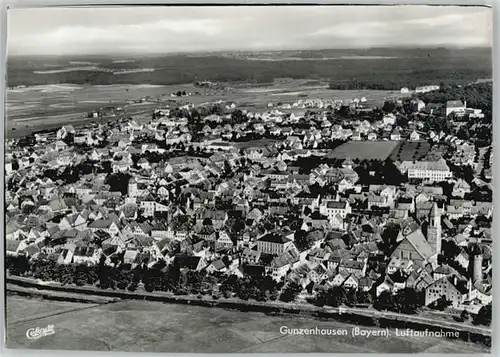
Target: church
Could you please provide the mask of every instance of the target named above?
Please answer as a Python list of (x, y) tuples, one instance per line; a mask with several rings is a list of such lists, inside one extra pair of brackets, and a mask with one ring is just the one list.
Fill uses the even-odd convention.
[(441, 251), (441, 238), (442, 234), (441, 223), (441, 215), (436, 203), (434, 203), (428, 217), (428, 221), (421, 227), (414, 225), (413, 228), (402, 232), (403, 238), (390, 257), (395, 257), (404, 260), (410, 260), (416, 262), (429, 262), (436, 264), (438, 255)]

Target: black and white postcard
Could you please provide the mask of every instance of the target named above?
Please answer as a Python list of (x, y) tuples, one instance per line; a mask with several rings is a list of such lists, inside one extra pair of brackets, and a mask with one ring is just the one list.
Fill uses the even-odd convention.
[(345, 353), (490, 353), (492, 309), (492, 64), (493, 24), (492, 8), (484, 6), (331, 6), (282, 4), (278, 6), (118, 6), (10, 8), (8, 13), (6, 89), (4, 220), (6, 328), (7, 349), (158, 352)]

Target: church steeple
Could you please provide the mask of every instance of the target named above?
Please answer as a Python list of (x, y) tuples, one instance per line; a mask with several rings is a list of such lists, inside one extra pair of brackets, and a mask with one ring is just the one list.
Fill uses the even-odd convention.
[(429, 223), (431, 227), (436, 227), (441, 225), (441, 215), (438, 206), (436, 202), (434, 202), (430, 211), (429, 216)]
[(481, 286), (482, 282), (483, 275), (482, 271), (483, 253), (481, 247), (477, 244), (473, 246), (472, 253), (473, 258), (472, 265), (473, 263), (472, 275), (472, 281), (475, 286)]
[(427, 240), (429, 244), (433, 250), (436, 254), (441, 254), (441, 238), (442, 234), (441, 221), (441, 215), (440, 211), (436, 202), (434, 202), (431, 209), (428, 217), (427, 236)]

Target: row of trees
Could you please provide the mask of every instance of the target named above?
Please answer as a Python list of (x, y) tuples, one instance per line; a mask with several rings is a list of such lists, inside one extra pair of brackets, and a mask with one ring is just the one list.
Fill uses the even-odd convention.
[(352, 289), (341, 287), (333, 287), (329, 289), (325, 290), (319, 290), (313, 298), (308, 299), (308, 303), (309, 302), (319, 307), (326, 306), (338, 307), (344, 304), (348, 306), (356, 306), (359, 304), (371, 304), (373, 301), (372, 295), (368, 292), (361, 289)]
[[(341, 90), (357, 90), (361, 89), (372, 90), (399, 90), (404, 87), (413, 88), (420, 86), (425, 85), (429, 82), (430, 78), (423, 80), (416, 78), (408, 78), (400, 77), (400, 79), (388, 79), (388, 78), (373, 80), (359, 80), (355, 79), (347, 81), (340, 81), (330, 82), (329, 87), (330, 89)], [(456, 85), (466, 84), (469, 81), (462, 79), (458, 79), (454, 80), (450, 79), (446, 83)], [(445, 84), (442, 80), (440, 85), (445, 86)]]
[(425, 303), (425, 297), (423, 292), (417, 291), (412, 288), (405, 288), (400, 290), (395, 294), (389, 291), (383, 291), (375, 300), (373, 305), (376, 309), (381, 310), (387, 310), (401, 313), (410, 314), (414, 314), (418, 312), (418, 309), (422, 307)]
[[(294, 282), (287, 283), (277, 282), (267, 275), (239, 277), (235, 275), (227, 276), (218, 273), (208, 274), (205, 270), (197, 271), (180, 269), (174, 265), (167, 265), (161, 261), (149, 268), (145, 262), (132, 269), (122, 265), (108, 266), (103, 256), (97, 265), (74, 264), (61, 265), (49, 260), (31, 260), (25, 256), (6, 256), (5, 266), (9, 275), (27, 276), (46, 281), (52, 281), (80, 286), (87, 285), (94, 286), (104, 289), (115, 289), (135, 291), (141, 283), (147, 292), (160, 291), (172, 292), (177, 295), (211, 295), (215, 298), (223, 297), (229, 298), (234, 296), (243, 300), (270, 301), (278, 300), (288, 302), (294, 301), (303, 289), (300, 285)], [(424, 292), (410, 288), (404, 288), (393, 294), (389, 291), (384, 291), (376, 298), (372, 293), (358, 289), (349, 289), (342, 287), (332, 287), (333, 288), (318, 291), (313, 297), (306, 300), (317, 306), (328, 306), (337, 307), (343, 305), (352, 306), (373, 304), (373, 308), (408, 314), (416, 314), (425, 302)], [(491, 322), (491, 304), (481, 308), (477, 315), (474, 315), (472, 323), (490, 326)], [(452, 303), (443, 296), (429, 306), (442, 311)], [(469, 317), (469, 313), (462, 313), (460, 318), (466, 321)]]
[(223, 281), (219, 289), (220, 293), (227, 298), (234, 295), (243, 300), (253, 299), (259, 301), (276, 300), (279, 296), (279, 292), (283, 286), (283, 282), (277, 283), (269, 276), (260, 276), (239, 278), (233, 274)]
[(234, 296), (244, 300), (253, 299), (259, 301), (276, 300), (279, 296), (283, 283), (277, 282), (267, 275), (241, 278), (235, 275), (227, 276), (218, 273), (210, 274), (205, 270), (198, 271), (182, 269), (174, 264), (167, 265), (162, 260), (150, 267), (147, 266), (147, 260), (133, 268), (125, 264), (106, 265), (104, 255), (97, 265), (75, 264), (62, 265), (50, 260), (30, 259), (23, 255), (6, 257), (6, 268), (10, 275), (31, 277), (45, 281), (52, 281), (80, 286), (87, 285), (94, 286), (104, 289), (117, 289), (135, 291), (141, 283), (147, 292), (162, 291), (171, 292), (177, 295), (197, 294), (208, 294), (217, 297), (222, 294), (226, 298)]

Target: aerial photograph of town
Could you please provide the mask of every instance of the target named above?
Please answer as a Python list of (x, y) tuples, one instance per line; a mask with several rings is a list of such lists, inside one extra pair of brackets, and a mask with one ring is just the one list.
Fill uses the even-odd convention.
[(5, 346), (9, 349), (81, 350), (86, 351), (236, 353), (491, 353), (492, 289), (492, 8), (475, 6), (279, 6), (157, 6), (16, 8), (8, 11), (4, 177)]

